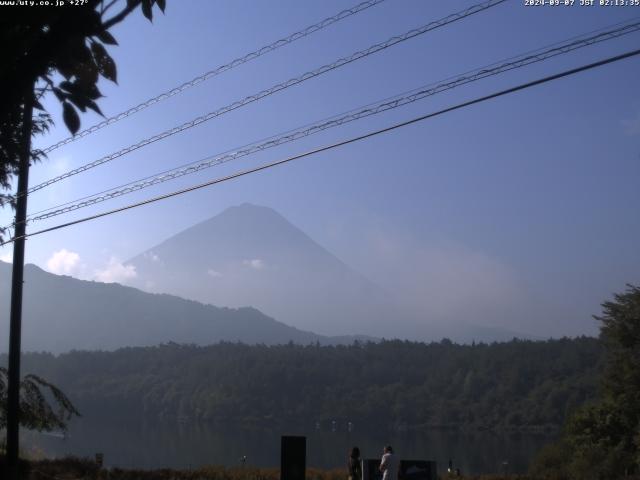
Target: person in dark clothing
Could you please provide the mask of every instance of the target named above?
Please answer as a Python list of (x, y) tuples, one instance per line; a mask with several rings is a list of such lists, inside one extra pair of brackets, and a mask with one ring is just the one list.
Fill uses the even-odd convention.
[(362, 480), (362, 468), (360, 456), (360, 451), (358, 447), (353, 447), (351, 450), (348, 461), (349, 480)]

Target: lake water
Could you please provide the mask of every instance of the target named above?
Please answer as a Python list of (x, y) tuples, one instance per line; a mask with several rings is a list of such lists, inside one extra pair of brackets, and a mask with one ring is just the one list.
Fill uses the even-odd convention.
[(250, 429), (202, 424), (182, 424), (178, 422), (98, 422), (86, 417), (73, 421), (66, 438), (30, 432), (22, 433), (23, 445), (27, 450), (49, 456), (61, 456), (69, 454), (92, 457), (98, 452), (103, 453), (105, 467), (131, 467), (148, 469), (165, 467), (176, 468), (193, 468), (205, 465), (240, 465), (240, 458), (247, 456), (246, 465), (262, 467), (278, 467), (280, 459), (280, 436), (293, 434), (307, 436), (307, 466), (327, 469), (344, 467), (349, 449), (355, 445), (359, 446), (364, 458), (380, 458), (384, 444), (391, 444), (401, 459), (437, 460), (439, 473), (446, 469), (449, 459), (464, 473), (524, 473), (529, 463), (542, 446), (553, 439), (547, 435), (526, 433), (463, 432), (434, 430), (398, 432), (381, 431), (366, 425), (343, 425), (326, 425), (318, 430), (314, 422), (307, 426)]

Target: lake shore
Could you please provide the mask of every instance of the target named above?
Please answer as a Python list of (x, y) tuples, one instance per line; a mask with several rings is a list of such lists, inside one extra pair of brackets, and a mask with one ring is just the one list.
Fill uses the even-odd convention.
[[(150, 470), (114, 468), (108, 469), (101, 469), (92, 459), (84, 458), (69, 457), (60, 459), (21, 460), (21, 478), (25, 480), (141, 480), (280, 480), (280, 469), (274, 468), (233, 467), (211, 466), (187, 470), (169, 469), (160, 469)], [(348, 477), (346, 469), (333, 469), (327, 470), (310, 467), (306, 469), (306, 480), (344, 480)], [(497, 480), (539, 480), (532, 476), (522, 475), (463, 475), (459, 477), (441, 473), (438, 479)], [(5, 464), (4, 457), (0, 455), (0, 472), (4, 469)], [(562, 480), (560, 479), (544, 479), (548, 480)]]

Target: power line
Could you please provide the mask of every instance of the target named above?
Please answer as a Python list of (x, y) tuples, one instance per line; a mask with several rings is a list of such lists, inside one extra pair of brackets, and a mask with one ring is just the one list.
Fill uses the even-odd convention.
[(640, 30), (640, 21), (577, 40), (572, 36), (572, 41), (558, 42), (552, 47), (531, 52), (467, 72), (457, 77), (450, 77), (438, 83), (433, 83), (393, 97), (319, 121), (298, 128), (224, 153), (202, 159), (197, 161), (100, 192), (36, 212), (27, 219), (28, 223), (46, 219), (86, 207), (187, 175), (246, 156), (309, 136), (313, 134), (403, 106), (442, 92), (495, 75), (543, 61), (588, 46), (623, 36)]
[(343, 10), (336, 14), (290, 35), (235, 59), (223, 65), (219, 66), (172, 89), (162, 93), (124, 111), (106, 119), (82, 131), (44, 149), (43, 153), (48, 153), (60, 147), (97, 131), (145, 109), (153, 105), (176, 95), (192, 87), (243, 64), (253, 60), (321, 30), (331, 25), (385, 1), (386, 0), (368, 0), (348, 9)]
[(305, 81), (361, 59), (395, 45), (423, 34), (430, 31), (501, 4), (507, 0), (490, 0), (474, 5), (468, 8), (404, 33), (350, 55), (286, 81), (275, 85), (258, 93), (246, 97), (240, 100), (196, 118), (190, 121), (143, 140), (106, 156), (60, 175), (30, 188), (26, 194), (29, 194), (65, 179), (101, 165), (150, 144), (201, 124), (212, 119)]
[(182, 189), (121, 207), (27, 234), (21, 237), (15, 237), (0, 244), (2, 246), (22, 238), (26, 238), (68, 227), (159, 201), (254, 173), (265, 170), (299, 159), (353, 143), (385, 133), (466, 107), (559, 79), (635, 56), (640, 54), (640, 48), (626, 53), (611, 57), (529, 82), (465, 102), (431, 113), (418, 117), (358, 136), (354, 137), (279, 160), (241, 171)]

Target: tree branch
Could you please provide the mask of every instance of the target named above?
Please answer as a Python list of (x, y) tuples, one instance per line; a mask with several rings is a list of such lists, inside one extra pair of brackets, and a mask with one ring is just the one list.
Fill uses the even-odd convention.
[(117, 24), (124, 20), (128, 15), (140, 5), (141, 0), (136, 0), (128, 4), (126, 8), (116, 15), (103, 23), (104, 30), (109, 30), (112, 26)]
[(102, 3), (103, 7), (101, 10), (101, 15), (104, 15), (112, 6), (116, 4), (119, 0), (112, 0), (108, 5), (104, 6), (104, 2)]

